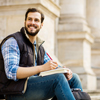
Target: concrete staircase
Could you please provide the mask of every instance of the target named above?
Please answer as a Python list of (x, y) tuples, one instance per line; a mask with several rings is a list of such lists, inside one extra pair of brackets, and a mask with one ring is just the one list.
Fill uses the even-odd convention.
[(92, 91), (87, 90), (83, 90), (86, 92), (90, 95), (91, 99), (92, 100), (100, 100), (100, 88), (98, 91), (98, 89), (94, 91), (90, 90)]
[(95, 66), (94, 68), (93, 66), (91, 67), (95, 74), (96, 74), (97, 78), (97, 90), (93, 91), (87, 91), (90, 95), (92, 99), (93, 100), (100, 100), (100, 67)]
[[(92, 100), (100, 100), (100, 89), (98, 89), (94, 91), (90, 90), (92, 91), (87, 90), (83, 90), (83, 91), (88, 93), (90, 95), (91, 99)], [(1, 100), (6, 100), (4, 99), (0, 99)], [(51, 100), (50, 98), (49, 100)]]

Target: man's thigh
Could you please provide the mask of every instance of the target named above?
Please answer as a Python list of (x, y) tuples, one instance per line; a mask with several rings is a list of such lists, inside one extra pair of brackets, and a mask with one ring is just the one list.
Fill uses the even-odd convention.
[(50, 75), (48, 76), (43, 77), (37, 76), (32, 76), (29, 78), (27, 87), (26, 94), (28, 97), (31, 93), (32, 97), (33, 98), (35, 99), (33, 100), (37, 99), (35, 100), (40, 100), (41, 97), (42, 99), (41, 100), (43, 99), (50, 98), (54, 96), (54, 85), (53, 85), (57, 75)]
[(53, 97), (55, 95), (54, 91), (55, 85), (55, 81), (57, 78), (58, 74), (54, 74), (56, 75), (51, 75), (43, 77), (37, 76), (31, 76), (28, 80), (27, 88), (25, 93), (21, 95), (11, 95), (7, 96), (8, 99), (6, 100), (46, 100)]

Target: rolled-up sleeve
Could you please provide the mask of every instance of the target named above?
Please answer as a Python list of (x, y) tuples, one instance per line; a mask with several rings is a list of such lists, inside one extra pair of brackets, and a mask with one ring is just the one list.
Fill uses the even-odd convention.
[(4, 61), (4, 65), (6, 74), (8, 79), (13, 79), (11, 80), (17, 81), (16, 74), (17, 74), (17, 70), (19, 66), (20, 56), (20, 51), (16, 40), (12, 37), (7, 40), (5, 42), (2, 46), (2, 48), (1, 48)]
[(44, 60), (44, 64), (51, 60), (52, 60), (52, 59), (46, 51), (45, 50)]
[[(44, 64), (51, 60), (53, 60), (49, 54), (45, 51), (44, 60)], [(58, 67), (61, 67), (59, 64)]]

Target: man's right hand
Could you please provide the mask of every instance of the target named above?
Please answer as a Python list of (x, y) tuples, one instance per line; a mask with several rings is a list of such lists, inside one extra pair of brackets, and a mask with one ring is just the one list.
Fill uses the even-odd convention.
[(42, 66), (43, 70), (44, 71), (56, 69), (58, 67), (58, 63), (52, 60), (49, 61)]

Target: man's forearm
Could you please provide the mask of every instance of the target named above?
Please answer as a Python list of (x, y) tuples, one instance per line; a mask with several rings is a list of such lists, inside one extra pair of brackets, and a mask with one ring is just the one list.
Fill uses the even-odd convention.
[(17, 79), (21, 79), (29, 77), (36, 74), (40, 73), (41, 71), (42, 66), (38, 66), (34, 67), (35, 66), (31, 67), (19, 67), (17, 71)]
[(32, 66), (34, 67), (19, 67), (17, 71), (17, 79), (21, 79), (26, 78), (39, 73), (43, 71), (51, 70), (57, 68), (58, 65), (57, 62), (53, 61), (48, 61), (47, 63), (39, 66), (34, 66), (36, 67)]

